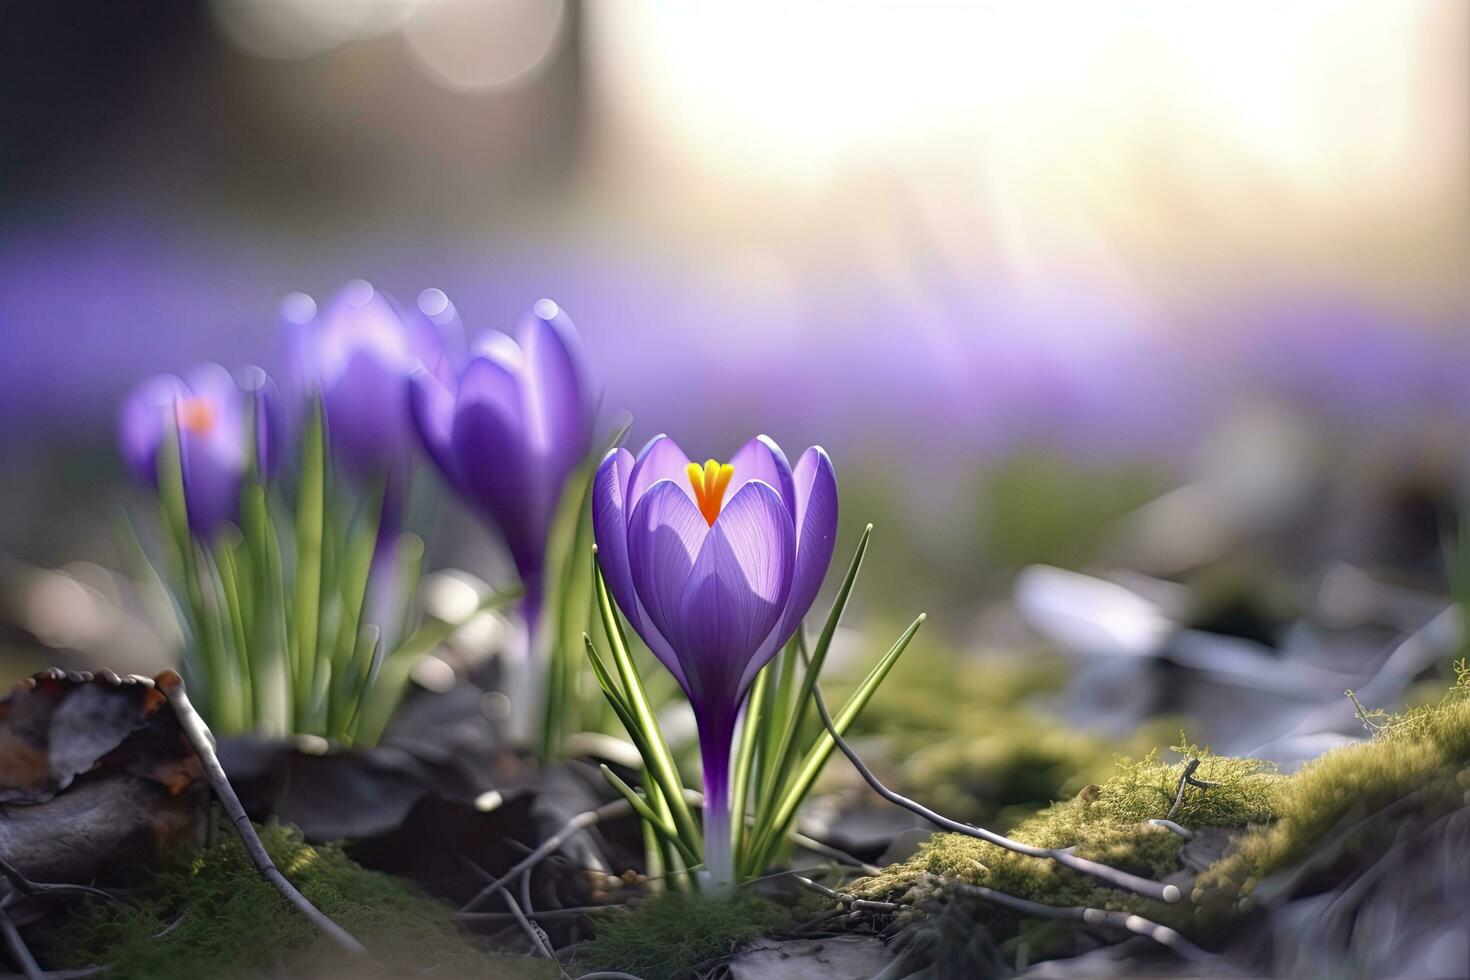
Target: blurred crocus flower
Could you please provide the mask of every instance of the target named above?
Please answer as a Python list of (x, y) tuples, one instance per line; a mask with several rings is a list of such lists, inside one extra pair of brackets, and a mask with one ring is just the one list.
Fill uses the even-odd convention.
[(218, 364), (206, 363), (192, 368), (183, 378), (164, 374), (144, 381), (124, 401), (120, 414), (119, 443), (124, 461), (140, 480), (157, 488), (159, 472), (159, 453), (171, 432), (178, 432), (178, 447), (189, 525), (195, 533), (206, 537), (224, 523), (237, 518), (242, 483), (250, 467), (250, 451), (254, 445), (260, 473), (270, 476), (278, 469), (282, 428), (279, 396), (273, 383), (259, 368), (244, 368), (238, 379)]
[(540, 300), (520, 324), (515, 338), (496, 332), (486, 332), (471, 342), (468, 363), (448, 383), (428, 369), (414, 375), (411, 404), (423, 445), (456, 492), (501, 530), (524, 587), (526, 619), (534, 627), (541, 597), (544, 554), (549, 530), (566, 480), (591, 447), (593, 412), (577, 334), (571, 321), (551, 300)]
[(400, 492), (418, 440), (409, 414), (408, 381), (414, 372), (424, 368), (444, 379), (450, 378), (448, 359), (434, 323), (414, 309), (404, 312), (387, 296), (362, 279), (349, 282), (320, 311), (310, 297), (299, 293), (288, 296), (281, 307), (287, 331), (287, 342), (297, 385), (307, 392), (320, 392), (333, 454), (359, 476), (389, 478), (393, 495)]
[(687, 692), (699, 727), (705, 789), (705, 861), (716, 884), (733, 881), (733, 857), (730, 851), (730, 753), (739, 709), (757, 673), (794, 634), (819, 591), (832, 557), (837, 518), (837, 487), (830, 459), (820, 447), (808, 448), (793, 469), (776, 443), (762, 435), (746, 443), (727, 464), (693, 463), (671, 439), (659, 435), (635, 458), (624, 449), (614, 449), (602, 461), (593, 486), (593, 522), (600, 566), (611, 593), (635, 629)]

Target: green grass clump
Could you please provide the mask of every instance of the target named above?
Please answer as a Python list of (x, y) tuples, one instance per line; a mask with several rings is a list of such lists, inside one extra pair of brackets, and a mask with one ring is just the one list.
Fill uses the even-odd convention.
[[(368, 946), (375, 962), (343, 964), (337, 951), (259, 875), (236, 837), (224, 834), (185, 870), (158, 873), (132, 904), (111, 902), (92, 903), (57, 931), (53, 956), (71, 966), (106, 965), (108, 980), (189, 980), (314, 975), (350, 970), (355, 975), (511, 976), (511, 971), (480, 950), (456, 924), (452, 910), (402, 881), (361, 868), (336, 848), (306, 845), (294, 829), (272, 825), (260, 828), (262, 840), (277, 866), (316, 906)], [(516, 976), (525, 976), (531, 963), (516, 959)]]
[(600, 918), (596, 935), (577, 956), (578, 971), (614, 970), (630, 973), (646, 980), (677, 980), (695, 975), (695, 967), (731, 954), (748, 941), (791, 923), (790, 911), (746, 890), (721, 899), (671, 892), (642, 904), (632, 911)]

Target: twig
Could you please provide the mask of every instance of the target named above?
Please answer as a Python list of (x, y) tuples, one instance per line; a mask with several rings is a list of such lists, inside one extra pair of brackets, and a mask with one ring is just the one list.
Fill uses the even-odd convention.
[(320, 911), (290, 883), (274, 864), (262, 843), (220, 763), (214, 747), (214, 739), (203, 720), (189, 701), (182, 678), (173, 670), (164, 670), (155, 679), (155, 686), (164, 694), (173, 710), (188, 741), (200, 759), (205, 776), (236, 832), (262, 877), (272, 884), (300, 913), (345, 951), (354, 954), (366, 954), (366, 947), (344, 929)]
[(1175, 798), (1164, 819), (1166, 823), (1172, 821), (1182, 802), (1186, 785), (1191, 785), (1203, 789), (1215, 788), (1219, 784), (1197, 778), (1193, 775), (1200, 765), (1202, 760), (1192, 757), (1186, 764), (1179, 780)]
[(33, 881), (4, 859), (0, 859), (0, 876), (7, 880), (16, 892), (28, 896), (36, 896), (48, 894), (72, 894), (98, 897), (112, 901), (123, 901), (125, 900), (104, 890), (85, 885), (65, 883), (45, 883)]
[(1147, 937), (1194, 962), (1216, 961), (1216, 957), (1191, 943), (1175, 930), (1137, 915), (1081, 906), (1057, 907), (1017, 897), (982, 886), (939, 878), (939, 882), (946, 888), (963, 895), (969, 895), (1034, 917), (1075, 920), (1090, 925), (1111, 925)]
[(1373, 736), (1381, 732), (1384, 726), (1371, 721), (1370, 713), (1366, 710), (1353, 690), (1349, 689), (1344, 692), (1353, 705), (1355, 713), (1365, 727)]
[(868, 768), (836, 729), (818, 685), (814, 685), (813, 694), (819, 714), (830, 736), (863, 778), (879, 795), (947, 830), (980, 839), (1016, 853), (1050, 860), (1103, 881), (1110, 885), (1149, 898), (1170, 903), (1178, 901), (1183, 895), (1177, 886), (1153, 881), (1076, 856), (1068, 849), (1039, 847), (1022, 843), (983, 828), (950, 819), (886, 787)]
[(837, 848), (816, 839), (791, 830), (788, 834), (788, 839), (794, 844), (828, 859), (862, 870), (865, 874), (874, 875), (881, 873), (882, 868), (861, 860)]
[[(577, 917), (606, 911), (621, 910), (628, 908), (627, 904), (578, 906), (544, 910), (524, 913), (531, 920)], [(456, 917), (462, 922), (491, 922), (502, 921), (513, 916), (508, 912), (459, 912)]]
[(559, 849), (561, 845), (577, 833), (602, 821), (631, 813), (633, 807), (624, 799), (620, 799), (590, 811), (586, 811), (571, 818), (559, 829), (502, 876), (489, 882), (481, 891), (462, 907), (461, 912), (471, 912), (516, 878)]
[(44, 980), (44, 974), (6, 910), (12, 896), (13, 892), (5, 895), (0, 901), (0, 934), (11, 958), (27, 980)]
[(1185, 840), (1192, 840), (1195, 836), (1194, 832), (1167, 818), (1152, 818), (1146, 821), (1146, 823), (1153, 826), (1157, 826), (1169, 830)]
[(864, 900), (847, 893), (839, 892), (802, 875), (797, 874), (792, 876), (799, 884), (823, 896), (846, 905), (853, 911), (886, 912), (895, 912), (904, 907), (897, 903)]
[(527, 918), (509, 892), (502, 890), (501, 895), (516, 921), (531, 940), (534, 947), (543, 958), (555, 960), (555, 956), (553, 952), (545, 941), (541, 932)]

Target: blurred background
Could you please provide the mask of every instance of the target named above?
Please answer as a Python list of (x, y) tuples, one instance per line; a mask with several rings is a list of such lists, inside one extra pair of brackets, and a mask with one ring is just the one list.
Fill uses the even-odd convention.
[[(1372, 669), (1445, 603), (1444, 552), (1470, 449), (1470, 8), (1461, 2), (1133, 3), (627, 2), (563, 0), (159, 0), (147, 3), (6, 3), (0, 23), (0, 553), (13, 583), (5, 644), (19, 657), (38, 635), (17, 569), (119, 567), (115, 528), (124, 503), (138, 501), (114, 450), (116, 404), (143, 377), (206, 360), (281, 368), (280, 301), (295, 290), (323, 299), (357, 276), (409, 303), (430, 286), (446, 291), (470, 328), (507, 327), (540, 296), (554, 297), (579, 325), (607, 407), (633, 414), (632, 444), (666, 429), (694, 454), (724, 456), (758, 430), (793, 450), (820, 441), (834, 454), (843, 488), (844, 554), (866, 520), (879, 526), (860, 603), (872, 620), (928, 609), (935, 635), (958, 647), (1055, 648), (1092, 661), (1102, 652), (1195, 670), (1228, 662), (1259, 687), (1291, 687), (1270, 665), (1309, 658), (1301, 689), (1339, 699), (1345, 675)], [(483, 566), (494, 540), (451, 507), (426, 534), (431, 566)], [(1191, 706), (1119, 703), (1071, 714), (1117, 727)], [(1197, 630), (1249, 646), (1183, 655), (1163, 638)], [(1299, 628), (1324, 622), (1354, 632), (1349, 652)]]

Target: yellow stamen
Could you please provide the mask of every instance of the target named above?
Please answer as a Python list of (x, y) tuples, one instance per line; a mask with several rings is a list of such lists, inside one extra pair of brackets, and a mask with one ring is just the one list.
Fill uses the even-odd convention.
[(695, 495), (696, 503), (708, 524), (713, 525), (721, 512), (724, 495), (733, 477), (734, 469), (731, 464), (721, 464), (711, 458), (702, 466), (692, 462), (687, 465), (686, 471)]
[(178, 404), (178, 416), (181, 425), (190, 432), (201, 435), (207, 434), (214, 428), (216, 421), (216, 414), (211, 403), (204, 398), (196, 397), (188, 397), (180, 400)]

